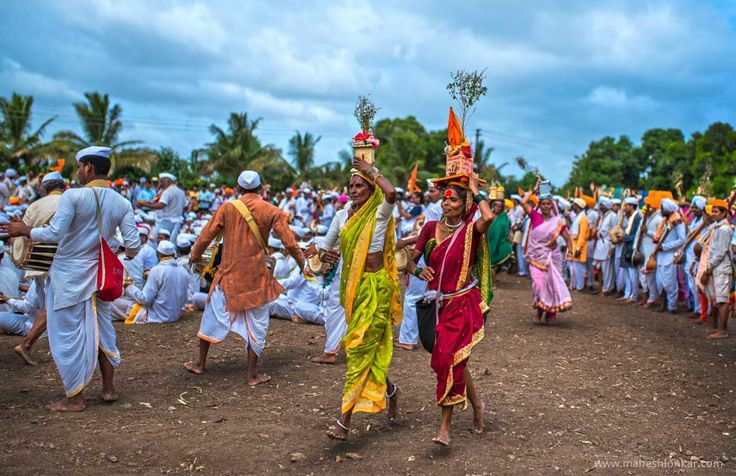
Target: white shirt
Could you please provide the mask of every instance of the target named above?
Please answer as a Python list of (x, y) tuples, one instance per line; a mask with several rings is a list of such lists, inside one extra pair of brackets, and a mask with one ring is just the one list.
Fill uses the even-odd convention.
[(609, 231), (614, 227), (617, 220), (617, 215), (612, 211), (608, 209), (602, 219), (599, 227), (598, 228), (598, 238), (594, 252), (594, 259), (603, 261), (608, 259), (611, 247), (611, 244), (609, 235)]
[(158, 221), (167, 220), (174, 222), (181, 220), (181, 216), (187, 205), (187, 199), (183, 190), (179, 188), (176, 184), (172, 184), (164, 190), (158, 202), (167, 205), (162, 209), (155, 210)]
[(147, 307), (148, 311), (148, 322), (158, 323), (173, 322), (179, 319), (183, 307), (187, 299), (189, 283), (189, 272), (178, 264), (174, 258), (164, 261), (155, 266), (151, 271), (145, 286), (141, 291), (134, 284), (128, 287), (125, 292), (137, 302)]
[[(368, 253), (382, 251), (385, 243), (385, 236), (389, 221), (392, 215), (394, 208), (394, 204), (391, 204), (384, 200), (379, 206), (376, 213), (377, 218)], [(339, 238), (340, 232), (347, 221), (348, 215), (348, 211), (352, 203), (348, 202), (345, 207), (337, 212), (323, 241), (320, 247), (325, 250), (330, 250), (339, 244)]]
[[(54, 217), (47, 227), (31, 229), (31, 240), (47, 243), (58, 243), (57, 252), (49, 272), (50, 282), (54, 292), (53, 310), (56, 310), (86, 301), (97, 291), (97, 270), (100, 253), (100, 245), (96, 214), (96, 201), (92, 189), (86, 187), (68, 190), (63, 194)], [(133, 254), (140, 248), (139, 233), (135, 224), (133, 209), (129, 201), (113, 190), (108, 188), (93, 187), (98, 193), (100, 202), (102, 235), (114, 253), (121, 244), (113, 237), (120, 226), (125, 248)]]
[(321, 306), (321, 294), (322, 288), (319, 282), (306, 279), (302, 272), (297, 268), (285, 279), (279, 281), (286, 293), (289, 302), (309, 305), (317, 307)]
[(440, 221), (443, 215), (442, 205), (442, 201), (438, 200), (437, 202), (431, 203), (427, 206), (424, 213), (425, 217), (425, 223), (432, 221)]

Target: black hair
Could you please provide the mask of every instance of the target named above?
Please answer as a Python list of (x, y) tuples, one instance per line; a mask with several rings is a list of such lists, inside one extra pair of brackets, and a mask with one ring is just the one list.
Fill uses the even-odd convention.
[(423, 192), (419, 191), (416, 191), (412, 193), (412, 196), (418, 197), (419, 198), (419, 202), (420, 204), (424, 204), (424, 196)]
[(84, 163), (91, 164), (93, 167), (97, 176), (105, 176), (109, 173), (111, 166), (111, 162), (109, 158), (101, 156), (93, 155), (88, 155), (80, 159), (79, 162)]
[(187, 255), (190, 253), (192, 246), (193, 245), (190, 245), (186, 247), (181, 247), (177, 245), (176, 246), (177, 254), (180, 256)]
[(54, 190), (64, 190), (66, 187), (66, 181), (60, 179), (56, 179), (50, 180), (41, 183), (47, 194)]
[(262, 188), (260, 184), (256, 187), (251, 189), (246, 189), (239, 185), (237, 187), (240, 194), (253, 193), (260, 193), (260, 192)]

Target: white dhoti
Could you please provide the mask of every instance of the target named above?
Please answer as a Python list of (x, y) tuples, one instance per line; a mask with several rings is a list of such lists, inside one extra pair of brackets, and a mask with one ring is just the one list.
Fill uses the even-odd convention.
[(224, 293), (217, 285), (213, 291), (203, 313), (199, 331), (197, 337), (211, 343), (218, 343), (224, 340), (230, 332), (234, 332), (241, 336), (246, 342), (245, 349), (251, 348), (259, 357), (265, 347), (269, 323), (269, 308), (268, 304), (244, 311), (233, 313), (226, 310), (226, 298)]
[(415, 305), (417, 301), (421, 299), (426, 291), (427, 287), (426, 282), (414, 276), (410, 276), (408, 285), (404, 296), (403, 307), (403, 319), (400, 326), (399, 343), (404, 344), (415, 345), (419, 343), (419, 335), (416, 309)]
[(116, 321), (125, 321), (132, 310), (135, 303), (135, 301), (129, 298), (123, 296), (119, 298), (112, 302), (111, 309), (111, 318)]
[(121, 362), (121, 356), (116, 344), (116, 335), (111, 318), (111, 303), (99, 300), (95, 294), (91, 298), (79, 303), (59, 309), (53, 309), (54, 297), (53, 286), (48, 286), (46, 291), (47, 327), (50, 350), (59, 371), (67, 397), (72, 397), (80, 393), (90, 381), (98, 364), (98, 350), (102, 350), (112, 366), (117, 367)]
[(324, 352), (328, 354), (334, 354), (338, 352), (342, 338), (345, 336), (347, 326), (344, 309), (340, 302), (340, 289), (341, 263), (337, 273), (328, 287), (323, 290), (326, 296), (323, 307), (324, 324), (326, 332), (326, 339)]
[(287, 296), (282, 293), (276, 300), (268, 304), (269, 313), (271, 317), (282, 319), (289, 320), (294, 316), (294, 311), (291, 305)]

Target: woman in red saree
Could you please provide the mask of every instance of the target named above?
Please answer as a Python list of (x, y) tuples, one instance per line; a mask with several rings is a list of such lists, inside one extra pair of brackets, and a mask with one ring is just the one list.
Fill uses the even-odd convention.
[[(437, 375), (436, 400), (441, 409), (441, 421), (437, 436), (432, 441), (448, 447), (450, 440), (449, 433), (454, 405), (461, 405), (465, 409), (469, 397), (474, 413), (474, 428), (477, 433), (483, 432), (483, 417), (484, 405), (478, 395), (467, 366), (472, 349), (484, 338), (484, 315), (488, 310), (492, 295), (490, 258), (485, 234), (495, 217), (487, 201), (479, 194), (477, 173), (473, 175), (468, 182), (450, 182), (445, 189), (442, 202), (443, 220), (425, 223), (415, 245), (414, 260), (408, 266), (410, 272), (429, 282), (428, 289), (440, 293), (438, 299), (439, 309), (435, 343), (430, 364)], [(422, 254), (428, 266), (422, 269), (416, 267), (416, 262)], [(480, 210), (480, 218), (474, 220), (475, 212)]]

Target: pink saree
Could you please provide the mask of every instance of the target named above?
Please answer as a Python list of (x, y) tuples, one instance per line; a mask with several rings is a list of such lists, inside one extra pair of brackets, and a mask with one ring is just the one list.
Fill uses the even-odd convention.
[(551, 248), (547, 246), (550, 241), (556, 240), (565, 228), (564, 219), (555, 213), (547, 220), (535, 209), (530, 213), (531, 225), (530, 233), (525, 252), (529, 265), (530, 273), (532, 280), (532, 302), (534, 307), (554, 316), (558, 312), (563, 312), (572, 308), (572, 302), (569, 290), (561, 274), (562, 266), (562, 257), (559, 247)]

